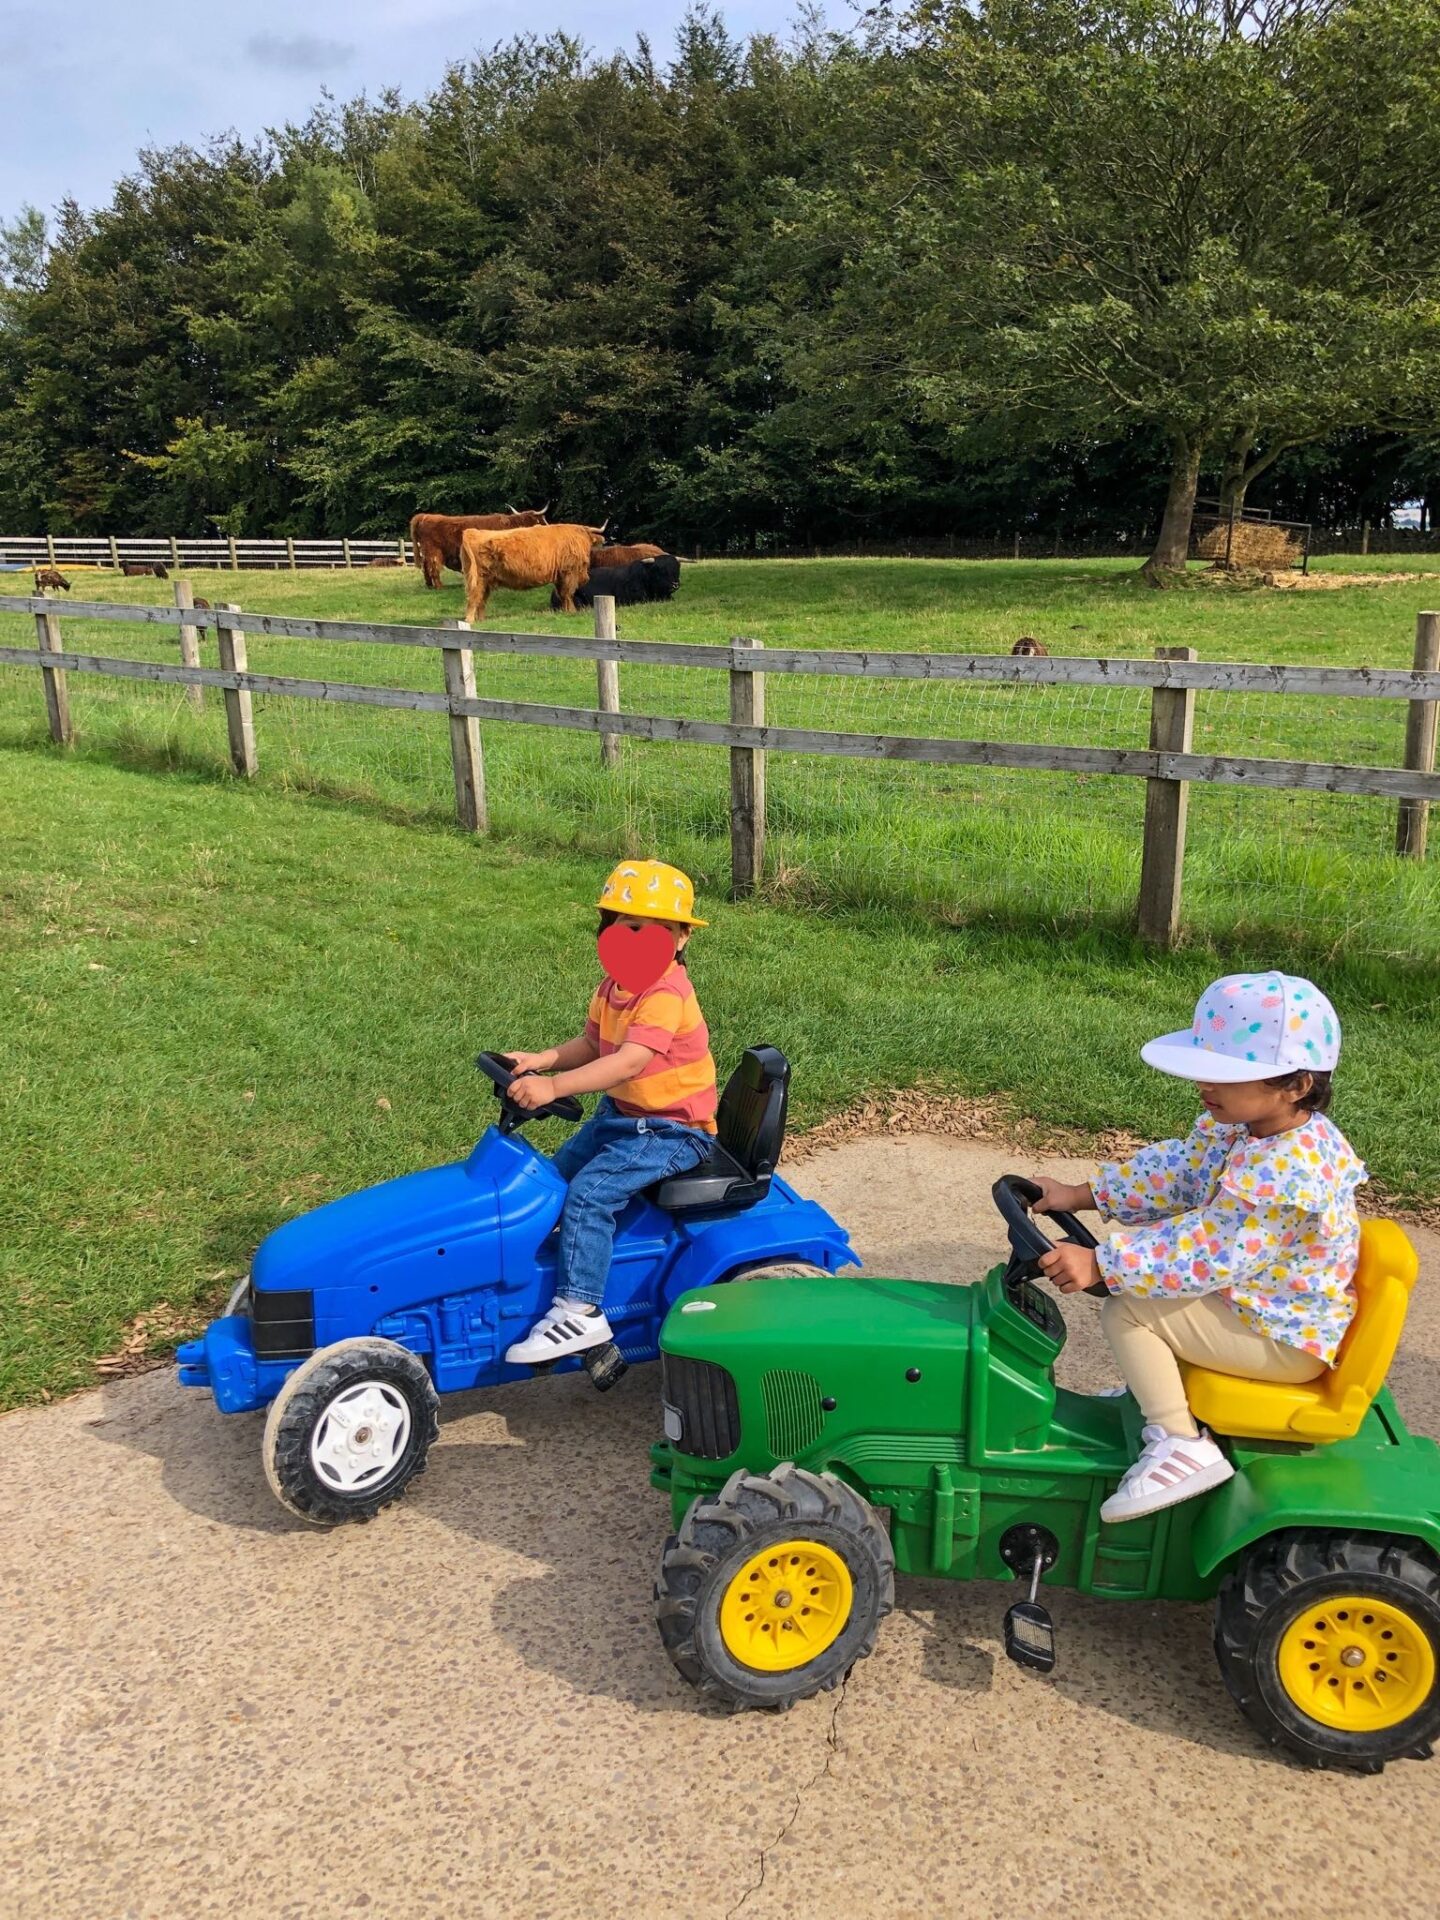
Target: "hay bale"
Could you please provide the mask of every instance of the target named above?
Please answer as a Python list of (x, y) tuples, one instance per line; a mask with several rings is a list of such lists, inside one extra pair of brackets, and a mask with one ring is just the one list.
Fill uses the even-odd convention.
[(1226, 521), (1220, 519), (1198, 536), (1195, 548), (1196, 556), (1224, 564), (1229, 550), (1229, 565), (1259, 571), (1285, 569), (1298, 565), (1302, 557), (1302, 547), (1295, 535), (1285, 527), (1262, 521), (1236, 521), (1232, 530)]

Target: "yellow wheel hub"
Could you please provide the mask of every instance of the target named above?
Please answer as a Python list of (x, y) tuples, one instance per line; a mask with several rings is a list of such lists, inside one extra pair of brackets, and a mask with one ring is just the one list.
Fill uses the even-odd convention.
[(1280, 1681), (1291, 1701), (1307, 1715), (1329, 1727), (1357, 1734), (1378, 1731), (1400, 1724), (1428, 1702), (1436, 1681), (1436, 1659), (1428, 1634), (1410, 1614), (1394, 1604), (1362, 1596), (1340, 1596), (1322, 1602), (1298, 1616), (1282, 1637), (1277, 1660)]
[(850, 1618), (853, 1594), (852, 1578), (843, 1559), (831, 1547), (797, 1538), (768, 1546), (749, 1556), (725, 1589), (720, 1608), (719, 1625), (724, 1647), (737, 1662), (762, 1672), (781, 1672), (805, 1666), (835, 1642)]

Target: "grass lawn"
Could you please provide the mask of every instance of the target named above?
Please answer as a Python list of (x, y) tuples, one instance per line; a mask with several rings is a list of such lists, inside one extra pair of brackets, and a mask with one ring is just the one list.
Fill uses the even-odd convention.
[[(352, 1187), (466, 1151), (490, 1111), (469, 1059), (480, 1046), (537, 1045), (574, 1029), (593, 975), (593, 896), (619, 830), (656, 833), (655, 851), (692, 857), (710, 883), (693, 969), (724, 1071), (747, 1041), (779, 1043), (795, 1062), (794, 1117), (803, 1126), (870, 1090), (921, 1085), (972, 1095), (1000, 1091), (1043, 1123), (1161, 1133), (1189, 1122), (1185, 1089), (1138, 1067), (1138, 1043), (1185, 1018), (1198, 988), (1222, 966), (1263, 964), (1308, 950), (1302, 850), (1267, 828), (1261, 852), (1298, 893), (1292, 938), (1246, 936), (1157, 958), (1124, 935), (1124, 824), (1088, 797), (1141, 782), (1064, 783), (1053, 805), (1007, 812), (998, 788), (948, 795), (970, 838), (945, 823), (938, 788), (892, 788), (856, 777), (928, 770), (843, 768), (825, 777), (776, 769), (779, 855), (803, 870), (758, 903), (726, 907), (714, 884), (723, 868), (723, 754), (651, 748), (627, 757), (618, 804), (599, 788), (592, 740), (571, 765), (537, 729), (486, 729), (497, 835), (476, 844), (448, 825), (449, 753), (438, 716), (407, 716), (394, 737), (345, 732), (349, 717), (271, 701), (256, 719), (265, 777), (250, 789), (218, 775), (224, 725), (215, 706), (195, 723), (172, 701), (110, 712), (72, 676), (83, 742), (68, 758), (37, 742), (34, 675), (9, 669), (0, 700), (0, 1098), (11, 1171), (0, 1217), (0, 1406), (81, 1384), (136, 1316), (166, 1303), (183, 1321), (213, 1310), (265, 1231), (294, 1212)], [(674, 607), (622, 613), (624, 632), (711, 639), (746, 630), (775, 641), (982, 650), (1034, 632), (1054, 650), (1139, 654), (1178, 641), (1213, 657), (1408, 663), (1415, 614), (1440, 581), (1300, 595), (1139, 591), (1109, 563), (901, 563), (708, 563), (689, 572)], [(1348, 1039), (1336, 1117), (1389, 1188), (1411, 1201), (1440, 1195), (1440, 1065), (1432, 967), (1375, 952), (1363, 897), (1352, 904), (1360, 935), (1313, 962), (1338, 1003)], [(206, 597), (319, 615), (432, 620), (458, 611), (458, 590), (426, 596), (414, 575), (196, 577)], [(438, 662), (381, 649), (331, 649), (351, 678), (438, 680)], [(965, 850), (989, 843), (984, 877), (1016, 865), (1026, 890), (967, 914)], [(910, 718), (970, 728), (976, 709), (945, 711), (922, 685), (908, 690)], [(1369, 857), (1333, 833), (1308, 856), (1351, 872)], [(274, 641), (254, 663), (307, 673), (306, 648)], [(1434, 912), (1434, 882), (1421, 868), (1397, 877), (1415, 890), (1417, 921)], [(1098, 707), (1068, 716), (1078, 740), (1121, 718)], [(841, 726), (850, 692), (801, 681)], [(1365, 715), (1318, 716), (1358, 752)], [(692, 676), (662, 668), (649, 689), (627, 673), (625, 703)], [(160, 595), (160, 584), (106, 582), (95, 597)], [(551, 624), (503, 598), (495, 618), (515, 626)], [(1099, 872), (1103, 911), (1085, 913), (1085, 888)], [(1211, 837), (1248, 858), (1233, 824)], [(1036, 737), (1033, 703), (1014, 737)], [(1044, 723), (1064, 738), (1058, 705)]]

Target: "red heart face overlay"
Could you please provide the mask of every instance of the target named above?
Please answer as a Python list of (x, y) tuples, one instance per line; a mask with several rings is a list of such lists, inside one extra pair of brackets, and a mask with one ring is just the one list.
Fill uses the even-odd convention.
[(600, 962), (606, 973), (624, 990), (639, 993), (659, 980), (673, 960), (675, 952), (674, 938), (663, 926), (656, 924), (635, 928), (616, 923), (601, 931), (597, 944)]

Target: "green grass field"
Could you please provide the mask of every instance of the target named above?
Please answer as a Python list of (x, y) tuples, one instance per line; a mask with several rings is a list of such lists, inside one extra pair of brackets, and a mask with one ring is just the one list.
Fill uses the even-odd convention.
[[(0, 1405), (81, 1384), (134, 1318), (164, 1302), (184, 1321), (211, 1311), (266, 1230), (293, 1212), (353, 1186), (465, 1151), (489, 1110), (469, 1060), (480, 1045), (538, 1045), (575, 1027), (593, 970), (593, 896), (607, 859), (631, 843), (695, 864), (713, 926), (696, 941), (693, 969), (723, 1067), (757, 1038), (781, 1044), (795, 1061), (795, 1121), (806, 1125), (871, 1090), (917, 1086), (1006, 1096), (1046, 1124), (1159, 1132), (1188, 1122), (1185, 1090), (1138, 1067), (1138, 1043), (1185, 1018), (1197, 989), (1220, 968), (1304, 958), (1337, 999), (1348, 1038), (1336, 1116), (1389, 1189), (1411, 1201), (1440, 1195), (1433, 875), (1387, 855), (1394, 810), (1376, 802), (1303, 797), (1287, 815), (1253, 793), (1207, 815), (1197, 793), (1187, 897), (1201, 937), (1171, 957), (1142, 952), (1124, 931), (1137, 865), (1141, 783), (810, 762), (771, 764), (774, 884), (756, 903), (724, 904), (725, 754), (713, 750), (628, 747), (620, 776), (601, 779), (594, 740), (514, 727), (485, 729), (495, 834), (477, 844), (453, 828), (444, 719), (265, 701), (256, 716), (263, 777), (249, 788), (225, 776), (219, 702), (197, 720), (174, 698), (71, 676), (80, 745), (64, 757), (43, 742), (35, 674), (0, 668), (0, 1097), (11, 1168), (0, 1223)], [(627, 635), (996, 651), (1030, 631), (1055, 651), (1145, 655), (1157, 644), (1193, 644), (1204, 657), (1408, 665), (1415, 613), (1440, 587), (1430, 580), (1307, 594), (1142, 591), (1113, 563), (865, 562), (707, 563), (688, 572), (672, 607), (621, 611)], [(1144, 735), (1144, 697), (860, 686), (771, 677), (771, 717), (806, 711), (837, 727), (1088, 741)], [(1402, 717), (1378, 704), (1251, 699), (1202, 716), (1231, 750), (1387, 761)], [(433, 621), (459, 612), (459, 588), (427, 596), (413, 573), (195, 578), (209, 599), (324, 616)], [(256, 667), (400, 684), (439, 684), (431, 653), (254, 643)], [(625, 671), (621, 695), (634, 711), (717, 711), (725, 695), (679, 669)], [(479, 662), (487, 688), (587, 703), (584, 673), (534, 662)], [(73, 623), (71, 645), (144, 657), (133, 630)], [(78, 578), (77, 594), (158, 599), (162, 584)], [(493, 619), (508, 626), (560, 625), (538, 604), (498, 598)], [(28, 621), (0, 620), (8, 643), (30, 645)]]

